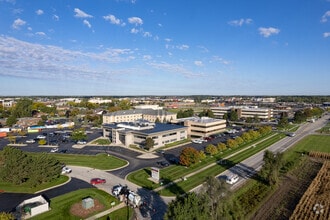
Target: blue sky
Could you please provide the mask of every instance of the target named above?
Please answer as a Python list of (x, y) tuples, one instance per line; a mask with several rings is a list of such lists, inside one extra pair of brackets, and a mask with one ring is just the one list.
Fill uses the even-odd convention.
[(19, 95), (96, 95), (259, 95), (330, 95), (330, 0), (193, 0), (55, 0), (0, 0), (0, 96)]

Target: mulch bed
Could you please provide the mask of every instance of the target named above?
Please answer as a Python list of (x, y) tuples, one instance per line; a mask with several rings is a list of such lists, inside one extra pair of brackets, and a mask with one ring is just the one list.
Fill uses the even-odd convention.
[(101, 203), (96, 199), (94, 199), (94, 207), (87, 209), (86, 209), (82, 206), (82, 202), (79, 202), (72, 205), (70, 209), (70, 213), (73, 215), (80, 217), (85, 218), (89, 216), (93, 213), (96, 213), (101, 211), (105, 208), (103, 204)]

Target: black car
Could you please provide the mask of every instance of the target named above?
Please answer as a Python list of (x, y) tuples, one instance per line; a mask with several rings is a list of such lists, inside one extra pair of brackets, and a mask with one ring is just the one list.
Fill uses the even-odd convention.
[(65, 153), (69, 150), (66, 149), (62, 149), (64, 150), (60, 150), (59, 153)]
[(158, 161), (157, 164), (161, 166), (166, 167), (170, 165), (167, 161)]

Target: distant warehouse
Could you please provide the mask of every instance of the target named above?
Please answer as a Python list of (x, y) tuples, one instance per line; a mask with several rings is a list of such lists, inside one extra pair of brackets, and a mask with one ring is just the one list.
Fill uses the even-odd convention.
[(140, 119), (133, 122), (125, 122), (115, 123), (103, 124), (103, 133), (104, 137), (109, 137), (112, 143), (117, 144), (123, 145), (127, 147), (131, 145), (136, 145), (142, 148), (144, 148), (147, 138), (152, 138), (154, 142), (154, 147), (156, 148), (161, 147), (167, 144), (182, 140), (187, 139), (188, 127), (173, 124), (157, 123), (147, 121), (147, 120)]

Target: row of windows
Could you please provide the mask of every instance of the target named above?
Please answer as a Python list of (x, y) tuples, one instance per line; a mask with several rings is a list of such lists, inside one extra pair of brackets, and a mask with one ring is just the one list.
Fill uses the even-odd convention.
[(168, 134), (162, 135), (162, 137), (166, 137), (170, 136), (177, 135), (177, 133), (170, 133)]

